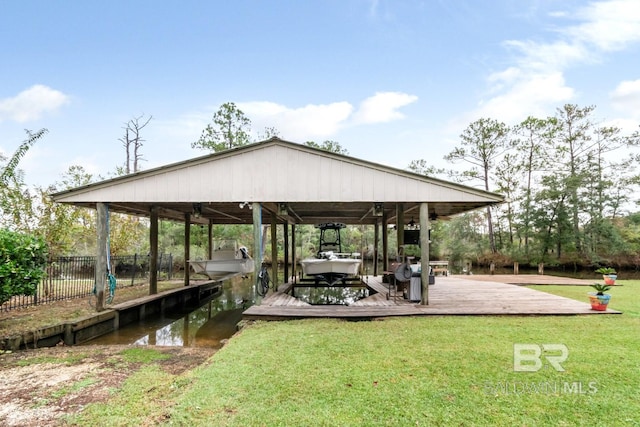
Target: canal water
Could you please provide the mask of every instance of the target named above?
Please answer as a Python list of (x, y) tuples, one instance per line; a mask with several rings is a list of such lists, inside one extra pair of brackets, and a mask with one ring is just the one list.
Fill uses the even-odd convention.
[[(242, 318), (242, 312), (252, 305), (260, 303), (262, 298), (257, 294), (253, 274), (246, 278), (238, 277), (225, 281), (220, 292), (201, 306), (182, 313), (168, 313), (148, 318), (92, 340), (83, 345), (146, 345), (220, 348), (225, 340), (232, 336), (237, 330), (237, 325)], [(294, 296), (308, 303), (316, 305), (336, 304), (345, 305), (369, 295), (367, 288), (353, 288), (336, 286), (331, 288), (296, 287), (293, 292)], [(562, 275), (551, 271), (549, 274)], [(279, 272), (279, 277), (283, 277), (283, 272)], [(513, 272), (503, 271), (506, 275)], [(473, 271), (478, 275), (482, 271)]]
[(244, 279), (239, 276), (224, 282), (221, 292), (201, 306), (182, 313), (166, 313), (162, 315), (152, 316), (135, 324), (128, 325), (113, 332), (91, 340), (83, 345), (146, 345), (220, 348), (225, 340), (232, 336), (237, 330), (237, 325), (242, 317), (242, 312), (252, 305), (258, 303), (262, 298), (256, 293), (252, 275)]
[[(262, 298), (257, 294), (253, 274), (245, 278), (239, 276), (223, 282), (222, 291), (199, 307), (183, 312), (169, 312), (162, 315), (151, 316), (136, 323), (125, 326), (115, 331), (89, 341), (82, 345), (145, 345), (220, 348), (225, 340), (232, 336), (237, 330), (237, 325), (242, 318), (242, 313), (249, 307), (260, 302)], [(306, 287), (295, 288), (294, 295), (301, 300), (313, 305), (339, 304), (344, 305), (367, 296), (369, 291), (365, 288), (335, 287), (323, 287), (316, 288)], [(281, 271), (279, 277), (284, 276)]]

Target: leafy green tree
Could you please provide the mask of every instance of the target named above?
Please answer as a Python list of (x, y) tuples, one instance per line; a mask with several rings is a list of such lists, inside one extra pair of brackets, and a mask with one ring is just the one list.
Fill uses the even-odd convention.
[(519, 239), (522, 243), (525, 261), (529, 261), (530, 245), (530, 239), (534, 230), (532, 226), (533, 195), (535, 190), (535, 181), (548, 166), (554, 163), (544, 155), (550, 150), (556, 127), (556, 118), (540, 119), (530, 116), (512, 129), (515, 153), (519, 163), (519, 168), (523, 174), (522, 179), (519, 183), (514, 195), (514, 200), (518, 206), (517, 219), (517, 231)]
[(44, 240), (31, 235), (13, 232), (5, 229), (0, 229), (0, 305), (16, 295), (34, 295), (40, 282), (44, 276), (44, 271), (47, 255), (47, 249)]
[[(32, 197), (24, 182), (24, 174), (18, 167), (20, 161), (32, 146), (45, 135), (48, 131), (44, 128), (36, 132), (32, 132), (26, 129), (27, 138), (7, 161), (4, 166), (0, 165), (0, 226), (14, 230), (31, 231), (33, 227), (33, 212)], [(0, 156), (0, 162), (6, 160), (4, 157)]]
[(572, 225), (570, 219), (570, 209), (567, 203), (569, 196), (563, 186), (563, 177), (550, 173), (542, 178), (542, 189), (535, 194), (534, 201), (534, 208), (531, 213), (534, 227), (537, 231), (535, 239), (539, 244), (539, 257), (534, 261), (543, 262), (552, 261), (561, 262), (565, 252), (574, 252), (572, 233)]
[[(506, 197), (505, 209), (498, 210), (498, 214), (504, 210), (503, 218), (506, 223), (506, 232), (509, 245), (507, 246), (500, 244), (501, 248), (513, 249), (515, 229), (516, 206), (515, 204), (522, 171), (521, 166), (518, 162), (515, 153), (511, 152), (505, 154), (497, 165), (495, 175), (496, 179), (497, 191)], [(501, 241), (502, 234), (497, 234)]]
[(37, 189), (40, 198), (37, 211), (38, 221), (38, 235), (45, 239), (52, 257), (71, 255), (95, 254), (96, 236), (96, 224), (95, 211), (88, 209), (53, 202), (49, 195), (52, 193), (90, 184), (94, 179), (93, 175), (87, 173), (82, 166), (71, 166), (63, 175), (62, 180), (46, 188)]
[(278, 137), (280, 136), (279, 132), (276, 128), (272, 127), (265, 127), (264, 131), (263, 133), (258, 135), (258, 140), (265, 140), (269, 139), (273, 137)]
[(26, 130), (28, 137), (17, 149), (4, 167), (0, 171), (0, 182), (4, 185), (8, 185), (18, 169), (19, 162), (32, 146), (48, 132), (48, 130), (44, 128), (34, 133), (28, 130)]
[(479, 256), (483, 253), (487, 243), (486, 234), (483, 229), (483, 224), (486, 224), (484, 217), (480, 212), (475, 211), (453, 217), (450, 221), (435, 221), (442, 224), (442, 229), (438, 231), (435, 235), (432, 229), (432, 238), (436, 238), (440, 237), (441, 241), (439, 245), (441, 256), (449, 261), (452, 266), (458, 266), (462, 267), (468, 262), (478, 262)]
[[(496, 163), (511, 146), (508, 139), (509, 129), (505, 124), (494, 119), (482, 118), (470, 124), (461, 135), (461, 145), (445, 156), (445, 160), (452, 162), (462, 161), (472, 167), (462, 174), (470, 179), (482, 181), (483, 190), (490, 191), (493, 173)], [(492, 254), (497, 252), (494, 235), (491, 207), (486, 209), (489, 243)]]
[(580, 196), (589, 172), (587, 168), (589, 157), (593, 155), (593, 147), (592, 136), (593, 124), (590, 117), (595, 107), (594, 106), (580, 107), (574, 104), (566, 104), (562, 107), (557, 109), (556, 117), (558, 126), (555, 141), (555, 149), (553, 153), (553, 161), (558, 167), (555, 172), (564, 178), (561, 183), (567, 196), (566, 205), (569, 209), (571, 226), (573, 233), (573, 245), (579, 254), (584, 254), (583, 236), (581, 228), (580, 214), (584, 209), (584, 200)]
[(134, 216), (110, 212), (109, 223), (109, 244), (112, 255), (124, 255), (134, 253), (149, 253), (149, 245), (148, 241), (149, 229), (148, 220), (139, 218)]
[(634, 254), (640, 253), (640, 212), (629, 214), (629, 215), (618, 220), (618, 224), (616, 225), (623, 240), (627, 246), (628, 252)]
[(38, 229), (37, 234), (45, 240), (49, 248), (49, 256), (54, 257), (76, 254), (76, 246), (80, 235), (84, 233), (84, 229), (79, 229), (76, 224), (77, 220), (76, 216), (82, 211), (87, 209), (81, 209), (67, 205), (58, 203), (54, 203), (49, 195), (55, 190), (55, 187), (51, 186), (47, 188), (38, 188), (38, 194), (40, 203), (38, 205)]
[(316, 148), (335, 153), (340, 154), (347, 155), (349, 154), (348, 150), (341, 146), (341, 144), (335, 141), (330, 140), (326, 140), (319, 144), (313, 141), (305, 141), (305, 145)]
[(443, 168), (438, 168), (432, 165), (429, 165), (425, 159), (420, 159), (416, 160), (412, 160), (408, 166), (407, 169), (415, 173), (426, 176), (439, 176), (444, 175), (448, 172)]
[(594, 144), (592, 149), (586, 157), (588, 171), (585, 175), (584, 187), (581, 192), (584, 203), (585, 211), (588, 216), (583, 228), (584, 240), (584, 252), (593, 259), (597, 259), (597, 253), (605, 234), (609, 234), (606, 240), (611, 241), (610, 229), (606, 215), (608, 208), (609, 192), (613, 186), (614, 170), (607, 171), (608, 167), (605, 154), (610, 151), (620, 148), (623, 144), (619, 135), (621, 129), (609, 127), (596, 129), (593, 133)]
[(221, 105), (219, 109), (213, 116), (212, 123), (208, 125), (203, 131), (198, 141), (191, 144), (192, 148), (197, 148), (217, 152), (248, 144), (250, 141), (249, 131), (250, 132), (251, 121), (245, 115), (232, 101)]

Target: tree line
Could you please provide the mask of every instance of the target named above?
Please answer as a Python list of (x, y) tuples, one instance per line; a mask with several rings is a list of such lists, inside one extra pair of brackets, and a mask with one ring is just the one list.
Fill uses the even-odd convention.
[[(615, 263), (621, 266), (637, 266), (636, 255), (640, 249), (640, 214), (633, 211), (637, 202), (633, 197), (640, 179), (637, 171), (639, 131), (625, 136), (620, 128), (600, 124), (595, 117), (595, 107), (567, 104), (558, 108), (553, 116), (542, 118), (530, 117), (511, 127), (493, 118), (481, 118), (471, 123), (461, 133), (459, 143), (445, 158), (452, 165), (449, 169), (435, 167), (425, 160), (414, 160), (407, 166), (408, 170), (430, 176), (437, 176), (505, 195), (507, 201), (502, 205), (468, 213), (449, 220), (433, 222), (432, 236), (434, 257), (451, 261), (480, 263), (517, 261), (534, 264), (539, 262), (580, 265)], [(0, 157), (2, 185), (0, 196), (0, 228), (36, 235), (46, 240), (51, 255), (71, 255), (92, 254), (95, 250), (95, 216), (94, 211), (51, 203), (48, 194), (97, 181), (104, 178), (90, 175), (80, 166), (71, 166), (60, 180), (44, 188), (29, 189), (17, 164), (28, 149), (45, 135), (47, 129), (33, 133), (28, 131), (27, 138), (10, 159)], [(221, 105), (192, 147), (212, 152), (238, 147), (252, 142), (251, 122), (233, 102)], [(142, 253), (148, 249), (148, 224), (145, 220), (112, 213), (110, 242), (113, 254)], [(114, 170), (114, 176), (141, 171), (143, 141), (142, 132), (153, 117), (137, 116), (125, 124), (123, 137), (119, 139), (125, 151), (125, 162)], [(164, 222), (160, 228), (160, 251), (182, 253), (182, 226)], [(305, 141), (306, 145), (342, 154), (350, 153), (337, 141)], [(225, 231), (214, 230), (221, 235), (235, 234), (245, 236), (242, 227), (232, 227)], [(262, 140), (279, 134), (275, 128), (267, 128), (256, 138)], [(354, 233), (361, 242), (373, 242), (369, 231)], [(198, 228), (193, 228), (192, 243), (203, 239)]]
[[(464, 169), (450, 171), (427, 169), (424, 161), (413, 162), (408, 168), (418, 172), (447, 174), (451, 179), (504, 195), (507, 203), (485, 209), (481, 221), (477, 212), (450, 223), (448, 228), (458, 228), (454, 234), (476, 236), (482, 245), (475, 245), (475, 259), (516, 261), (533, 264), (541, 262), (580, 266), (587, 266), (614, 263), (623, 266), (638, 266), (637, 254), (640, 249), (640, 238), (637, 227), (640, 216), (633, 212), (639, 201), (634, 198), (640, 178), (638, 170), (640, 136), (638, 131), (625, 135), (620, 128), (599, 123), (594, 116), (595, 107), (567, 104), (556, 109), (555, 115), (543, 118), (529, 117), (517, 125), (511, 126), (492, 118), (481, 118), (469, 124), (460, 136), (460, 142), (445, 158), (448, 162), (464, 164)], [(455, 247), (442, 249), (454, 253)]]

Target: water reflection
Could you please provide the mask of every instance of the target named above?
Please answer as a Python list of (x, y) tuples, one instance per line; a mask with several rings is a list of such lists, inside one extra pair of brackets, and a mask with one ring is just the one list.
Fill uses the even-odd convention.
[(369, 292), (367, 288), (363, 287), (295, 287), (292, 291), (292, 296), (313, 305), (348, 305), (365, 297), (369, 296)]
[(241, 320), (243, 311), (250, 306), (259, 302), (261, 297), (256, 293), (251, 276), (245, 279), (238, 277), (224, 282), (220, 294), (199, 307), (182, 313), (166, 313), (161, 316), (152, 316), (135, 324), (128, 325), (113, 332), (89, 341), (87, 345), (112, 344), (124, 344), (170, 346), (220, 348), (221, 341), (228, 338), (236, 332), (237, 323)]
[[(194, 347), (220, 348), (222, 340), (229, 338), (236, 332), (237, 323), (241, 320), (243, 311), (252, 305), (260, 303), (261, 297), (257, 294), (253, 274), (244, 279), (239, 276), (224, 282), (220, 294), (199, 307), (191, 308), (184, 312), (168, 312), (161, 316), (151, 316), (134, 324), (128, 325), (118, 330), (89, 341), (84, 345), (148, 345)], [(310, 304), (334, 304), (346, 305), (368, 296), (368, 289), (361, 287), (295, 287), (294, 296)]]

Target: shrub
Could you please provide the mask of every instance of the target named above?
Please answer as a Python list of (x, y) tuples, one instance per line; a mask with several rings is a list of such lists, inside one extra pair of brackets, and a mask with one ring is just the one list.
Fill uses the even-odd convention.
[(34, 295), (40, 282), (45, 274), (44, 269), (46, 264), (47, 248), (43, 239), (33, 236), (0, 229), (0, 305), (16, 295)]

